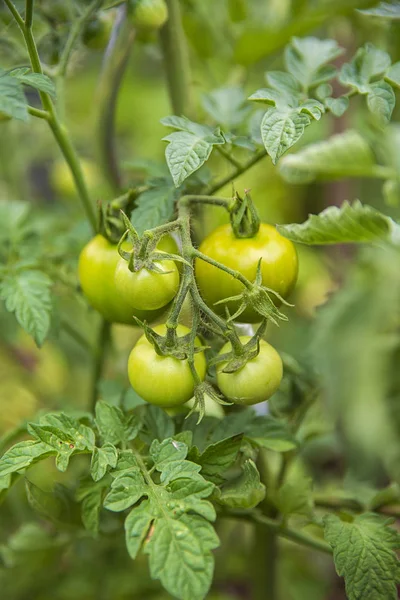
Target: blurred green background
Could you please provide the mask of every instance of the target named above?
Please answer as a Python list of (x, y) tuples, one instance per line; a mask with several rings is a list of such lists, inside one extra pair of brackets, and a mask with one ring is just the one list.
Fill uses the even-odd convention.
[[(267, 333), (277, 348), (319, 372), (322, 385), (321, 398), (303, 426), (305, 470), (316, 478), (316, 488), (325, 493), (343, 476), (349, 497), (365, 494), (399, 476), (397, 461), (400, 430), (397, 375), (398, 367), (399, 281), (397, 255), (344, 247), (313, 249), (299, 246), (300, 272), (289, 323)], [(20, 423), (44, 411), (61, 409), (86, 410), (91, 382), (90, 355), (68, 328), (68, 321), (92, 347), (98, 319), (77, 292), (76, 264), (79, 251), (91, 235), (60, 154), (49, 131), (41, 120), (32, 119), (28, 125), (15, 121), (0, 123), (0, 202), (29, 202), (36, 229), (34, 242), (45, 247), (50, 256), (58, 258), (57, 304), (50, 337), (40, 351), (1, 305), (0, 316), (0, 443), (5, 449), (9, 435)], [(400, 21), (369, 18), (353, 9), (374, 3), (337, 0), (182, 0), (184, 24), (190, 49), (193, 89), (196, 98), (194, 120), (214, 124), (204, 107), (206, 95), (226, 87), (235, 87), (245, 97), (264, 84), (264, 72), (282, 68), (282, 50), (294, 34), (334, 38), (347, 51), (337, 64), (346, 61), (368, 40), (390, 53), (393, 63), (400, 59)], [(132, 562), (127, 555), (116, 514), (106, 520), (104, 535), (98, 540), (56, 529), (41, 520), (27, 503), (23, 486), (19, 484), (5, 500), (0, 513), (0, 589), (3, 600), (163, 600), (170, 597), (149, 576), (144, 557)], [(119, 94), (116, 113), (116, 146), (124, 187), (142, 182), (150, 165), (163, 164), (165, 130), (158, 121), (171, 113), (160, 49), (156, 38), (134, 43)], [(267, 157), (234, 182), (239, 193), (248, 187), (264, 221), (272, 223), (300, 222), (328, 206), (359, 198), (396, 219), (400, 212), (395, 198), (389, 206), (382, 191), (382, 181), (355, 179), (297, 185), (288, 185)], [(72, 66), (61, 92), (61, 109), (83, 160), (86, 177), (94, 200), (108, 201), (114, 196), (99, 158), (99, 109), (102, 101), (99, 85), (104, 55), (79, 45), (73, 55)], [(279, 570), (279, 587), (281, 600), (339, 600), (345, 597), (342, 582), (336, 578), (331, 561), (283, 542)], [(252, 529), (242, 524), (224, 522), (217, 527), (223, 544), (216, 554), (216, 579), (209, 600), (249, 599)], [(295, 150), (351, 128), (362, 134), (376, 157), (387, 164), (400, 156), (399, 107), (386, 134), (376, 128), (362, 101), (357, 98), (340, 120), (328, 116), (309, 128)], [(36, 0), (39, 16), (35, 25), (40, 53), (49, 75), (57, 62), (57, 53), (68, 32), (73, 2)], [(125, 369), (127, 356), (139, 332), (135, 328), (113, 326), (113, 349), (107, 364), (101, 393), (107, 401), (118, 403), (128, 384)], [(28, 64), (17, 27), (2, 4), (0, 11), (0, 66), (6, 68)], [(29, 480), (48, 490), (57, 481), (63, 494), (82, 469), (78, 458), (66, 475), (57, 471), (51, 459), (29, 470)], [(198, 212), (194, 232), (198, 242), (227, 216), (215, 208)], [(218, 178), (228, 174), (232, 166), (218, 154), (206, 166)], [(285, 412), (285, 389), (273, 400), (280, 411)], [(230, 196), (230, 185), (218, 194)], [(256, 123), (257, 108), (251, 109)]]

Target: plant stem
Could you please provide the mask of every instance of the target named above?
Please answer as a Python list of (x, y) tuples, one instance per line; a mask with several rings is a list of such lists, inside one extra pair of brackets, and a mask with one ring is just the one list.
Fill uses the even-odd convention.
[(49, 120), (50, 116), (48, 112), (44, 110), (38, 109), (34, 107), (29, 106), (28, 109), (29, 114), (38, 118), (44, 119), (45, 120)]
[(256, 526), (254, 531), (255, 539), (253, 547), (252, 560), (252, 569), (253, 573), (252, 580), (253, 585), (252, 594), (252, 600), (276, 600), (276, 566), (277, 544), (276, 534), (272, 531), (267, 531), (265, 528)]
[(98, 106), (96, 132), (98, 143), (99, 158), (105, 177), (114, 193), (119, 193), (122, 186), (121, 176), (116, 155), (115, 140), (115, 116), (118, 94), (129, 59), (135, 36), (135, 32), (126, 17), (127, 8), (126, 3), (119, 8), (112, 32), (111, 37), (104, 59), (97, 90), (97, 102)]
[(227, 151), (220, 145), (217, 145), (216, 148), (219, 153), (235, 167), (235, 168), (240, 170), (242, 167), (241, 163), (231, 156), (231, 154)]
[(278, 535), (278, 536), (318, 551), (328, 554), (332, 554), (332, 550), (328, 544), (323, 541), (289, 527), (274, 519), (265, 516), (256, 510), (252, 511), (241, 511), (232, 509), (221, 515), (221, 516), (244, 520), (248, 522), (261, 525)]
[(264, 148), (257, 153), (250, 159), (230, 174), (209, 187), (204, 193), (207, 195), (212, 195), (231, 182), (236, 178), (245, 172), (257, 163), (268, 154)]
[[(60, 122), (57, 116), (55, 108), (50, 96), (44, 92), (40, 92), (40, 96), (43, 107), (48, 113), (47, 120), (56, 140), (65, 159), (69, 166), (77, 189), (88, 219), (94, 231), (97, 231), (97, 220), (95, 211), (88, 193), (78, 157), (66, 130)], [(24, 21), (11, 0), (4, 0), (20, 29), (24, 38), (33, 72), (41, 74), (43, 73), (35, 41), (32, 32), (32, 23), (29, 17), (31, 13), (33, 4), (33, 0), (26, 0), (26, 12), (28, 16), (27, 22)]]
[(98, 385), (102, 375), (106, 358), (107, 350), (110, 342), (111, 324), (103, 318), (99, 327), (98, 341), (96, 345), (96, 353), (93, 364), (92, 379), (90, 398), (90, 410), (93, 414), (96, 405), (98, 394)]
[(173, 113), (179, 116), (184, 115), (189, 116), (191, 111), (191, 82), (188, 49), (182, 25), (181, 13), (179, 0), (166, 0), (169, 14), (169, 18), (160, 33), (161, 45), (164, 57), (164, 61), (167, 78), (168, 89)]
[(93, 354), (93, 349), (91, 345), (87, 339), (81, 334), (81, 332), (71, 325), (71, 323), (65, 319), (62, 319), (60, 325), (63, 330), (80, 346), (86, 351)]

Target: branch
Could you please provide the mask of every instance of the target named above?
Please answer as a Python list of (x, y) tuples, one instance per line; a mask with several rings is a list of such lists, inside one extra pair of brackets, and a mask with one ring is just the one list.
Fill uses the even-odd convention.
[(207, 195), (212, 195), (241, 175), (257, 163), (268, 154), (264, 148), (257, 153), (249, 160), (241, 166), (236, 168), (233, 172), (224, 178), (209, 187), (204, 193)]

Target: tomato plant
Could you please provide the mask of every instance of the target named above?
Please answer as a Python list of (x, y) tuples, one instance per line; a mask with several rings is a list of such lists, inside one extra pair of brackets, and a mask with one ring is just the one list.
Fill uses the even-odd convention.
[(399, 588), (400, 510), (400, 332), (400, 111), (400, 3), (371, 0), (218, 0), (4, 0), (0, 9), (0, 590), (5, 600), (89, 600), (94, 598), (168, 600), (397, 600)]

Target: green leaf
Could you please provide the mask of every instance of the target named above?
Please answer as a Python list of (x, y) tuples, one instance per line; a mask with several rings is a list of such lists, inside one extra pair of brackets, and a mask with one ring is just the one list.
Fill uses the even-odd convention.
[(389, 527), (394, 521), (375, 514), (366, 513), (355, 517), (354, 522), (344, 522), (334, 515), (325, 516), (325, 538), (333, 550), (335, 565), (338, 574), (345, 578), (346, 593), (349, 600), (393, 600), (398, 599), (396, 584), (400, 582), (400, 568), (395, 552), (400, 546), (400, 536), (396, 530)]
[(18, 322), (35, 340), (38, 346), (42, 345), (49, 331), (52, 308), (52, 304), (50, 290), (52, 283), (48, 276), (43, 272), (35, 270), (28, 270), (24, 271), (18, 271), (9, 273), (3, 280), (0, 285), (0, 296), (5, 302), (6, 309), (10, 312), (14, 312)]
[(371, 84), (367, 96), (367, 105), (371, 113), (375, 115), (382, 124), (387, 124), (390, 120), (395, 104), (395, 95), (392, 88), (389, 84), (382, 80)]
[(56, 91), (55, 86), (53, 82), (47, 75), (36, 73), (31, 72), (29, 68), (17, 68), (9, 72), (9, 75), (17, 79), (22, 83), (30, 86), (40, 91), (44, 92), (48, 94), (54, 98), (56, 97)]
[(255, 416), (251, 422), (245, 428), (244, 433), (246, 438), (254, 445), (274, 451), (279, 452), (286, 452), (295, 449), (297, 445), (296, 441), (290, 431), (285, 421), (269, 416)]
[(131, 440), (135, 439), (140, 429), (140, 423), (136, 416), (125, 416), (120, 408), (110, 405), (103, 401), (97, 402), (95, 411), (96, 417), (96, 424), (102, 439), (110, 444), (126, 443)]
[(41, 489), (32, 482), (26, 479), (25, 482), (25, 487), (28, 501), (33, 510), (42, 517), (53, 522), (58, 522), (64, 518), (67, 511), (67, 506), (61, 499), (61, 498), (52, 492), (48, 492)]
[(169, 142), (165, 153), (168, 166), (174, 182), (175, 186), (179, 187), (190, 175), (196, 171), (208, 160), (214, 145), (224, 144), (225, 140), (219, 128), (214, 129), (207, 126), (194, 123), (183, 117), (172, 116), (162, 119), (160, 123), (178, 130), (162, 139)]
[(104, 501), (105, 508), (114, 512), (120, 512), (130, 507), (141, 499), (143, 495), (147, 495), (147, 488), (146, 483), (140, 470), (138, 467), (133, 467), (128, 471), (124, 471), (116, 476), (111, 485), (111, 489)]
[(29, 119), (27, 104), (23, 89), (22, 83), (0, 68), (0, 113), (13, 118), (27, 122)]
[(206, 479), (218, 485), (225, 481), (224, 473), (234, 464), (241, 446), (243, 435), (239, 434), (210, 445), (201, 454), (196, 448), (189, 454), (189, 458), (201, 466), (201, 475)]
[(286, 67), (289, 72), (301, 85), (304, 90), (314, 87), (331, 79), (336, 75), (336, 69), (332, 65), (326, 64), (332, 61), (343, 53), (343, 49), (340, 48), (335, 40), (320, 40), (314, 37), (299, 38), (294, 37), (286, 48), (285, 53), (285, 61)]
[(400, 201), (400, 182), (396, 180), (386, 180), (384, 183), (382, 188), (385, 201), (385, 203), (389, 206), (395, 207), (399, 205)]
[(388, 217), (369, 206), (361, 204), (358, 200), (351, 204), (345, 201), (340, 208), (333, 206), (327, 208), (318, 215), (310, 215), (307, 221), (302, 224), (282, 225), (277, 226), (280, 233), (293, 241), (310, 245), (319, 245), (343, 243), (364, 243), (382, 240), (390, 240), (396, 236), (396, 224)]
[(303, 134), (306, 127), (311, 124), (311, 120), (309, 116), (300, 112), (296, 109), (281, 110), (276, 108), (272, 108), (265, 113), (261, 123), (261, 134), (263, 143), (273, 163), (276, 164), (277, 160), (291, 147), (296, 143)]
[[(152, 578), (158, 578), (169, 593), (181, 600), (203, 600), (211, 584), (213, 572), (213, 558), (210, 551), (218, 545), (218, 540), (210, 522), (215, 520), (216, 516), (214, 507), (206, 498), (210, 496), (214, 488), (213, 484), (207, 481), (199, 474), (200, 466), (185, 459), (189, 448), (182, 442), (169, 438), (161, 442), (154, 440), (150, 449), (150, 456), (155, 466), (149, 471), (141, 458), (137, 456), (136, 464), (128, 465), (127, 469), (117, 474), (105, 501), (105, 506), (111, 510), (120, 511), (142, 500), (139, 505), (133, 507), (125, 522), (126, 544), (130, 554), (134, 559), (141, 548), (149, 557), (149, 565)], [(152, 474), (154, 469), (161, 474), (153, 480)]]
[(242, 434), (254, 445), (279, 452), (285, 452), (296, 448), (297, 444), (284, 421), (275, 418), (270, 416), (257, 416), (252, 409), (248, 409), (232, 414), (225, 416), (223, 420), (218, 420), (210, 438), (211, 443)]
[(131, 215), (131, 221), (140, 236), (146, 230), (156, 227), (169, 221), (173, 217), (174, 211), (174, 206), (177, 196), (175, 188), (170, 185), (162, 178), (160, 184), (145, 191), (139, 195), (136, 201), (136, 206)]
[(55, 454), (55, 450), (50, 447), (46, 444), (38, 441), (28, 440), (16, 444), (6, 451), (6, 453), (0, 458), (0, 477), (4, 477), (12, 473), (25, 469), (38, 460), (46, 458), (52, 454)]
[(298, 98), (286, 92), (282, 93), (283, 92), (276, 90), (267, 88), (263, 88), (258, 90), (250, 96), (249, 96), (248, 100), (265, 104), (272, 107), (276, 107), (280, 109), (284, 110), (288, 108), (294, 108), (298, 106)]
[(326, 107), (333, 115), (337, 117), (341, 117), (347, 109), (349, 105), (349, 99), (346, 97), (341, 97), (335, 98), (327, 97), (324, 101)]
[(242, 467), (242, 474), (235, 480), (225, 485), (221, 488), (221, 492), (217, 499), (219, 503), (232, 508), (250, 509), (255, 507), (264, 499), (266, 492), (264, 484), (261, 483), (259, 473), (255, 464), (251, 459), (247, 459)]
[(147, 405), (140, 409), (143, 420), (144, 429), (141, 433), (141, 438), (150, 445), (153, 440), (157, 439), (161, 441), (174, 435), (175, 429), (174, 423), (173, 421), (164, 410), (157, 406)]
[(346, 177), (360, 177), (364, 175), (369, 175), (375, 164), (374, 156), (368, 144), (356, 131), (350, 130), (343, 133), (335, 135), (326, 140), (307, 146), (295, 154), (291, 154), (283, 158), (279, 166), (280, 173), (285, 180), (295, 184), (312, 182), (317, 179), (327, 180)]
[(103, 499), (108, 485), (104, 481), (98, 482), (94, 482), (89, 479), (81, 481), (81, 482), (76, 493), (77, 500), (81, 502), (81, 516), (84, 527), (94, 536), (97, 536), (99, 529), (101, 508), (103, 504)]
[(304, 468), (298, 461), (291, 465), (286, 474), (284, 482), (277, 491), (270, 496), (270, 499), (282, 515), (286, 517), (296, 514), (311, 517), (313, 511), (312, 480), (305, 472)]
[(397, 86), (395, 87), (400, 87), (400, 61), (391, 66), (387, 71), (385, 74), (384, 79), (390, 83), (392, 85)]
[(302, 103), (299, 107), (300, 112), (304, 112), (310, 115), (314, 120), (320, 120), (325, 111), (325, 108), (323, 104), (317, 100), (313, 99), (309, 99)]
[(57, 428), (63, 432), (68, 438), (72, 440), (77, 450), (93, 450), (95, 442), (95, 435), (92, 429), (81, 423), (76, 419), (64, 413), (49, 413), (40, 418), (39, 425), (48, 425), (54, 428)]
[(289, 73), (282, 71), (270, 71), (265, 74), (266, 80), (269, 86), (275, 90), (282, 93), (295, 98), (299, 98), (301, 93), (301, 87), (295, 77)]
[(59, 470), (63, 472), (67, 469), (70, 458), (76, 449), (75, 441), (72, 435), (68, 435), (58, 428), (50, 426), (42, 426), (32, 423), (28, 423), (28, 432), (38, 440), (48, 446), (49, 450), (53, 451), (56, 455), (56, 465)]
[(108, 467), (115, 468), (117, 464), (118, 456), (117, 450), (113, 444), (107, 443), (100, 448), (94, 447), (91, 462), (90, 471), (94, 481), (98, 481), (103, 478), (107, 471)]
[(385, 52), (377, 48), (368, 42), (364, 47), (358, 49), (352, 61), (343, 65), (340, 72), (339, 81), (344, 85), (353, 86), (360, 94), (366, 94), (371, 91), (370, 81), (379, 76), (383, 76), (390, 66), (391, 62), (390, 56)]
[(396, 20), (400, 20), (400, 3), (398, 0), (394, 0), (391, 2), (380, 2), (377, 7), (360, 10), (358, 11), (365, 15), (380, 18)]
[(242, 88), (238, 87), (222, 87), (202, 96), (202, 104), (204, 109), (213, 120), (217, 124), (222, 126), (229, 130), (236, 128), (244, 122), (250, 113), (250, 107), (245, 103), (246, 97)]

